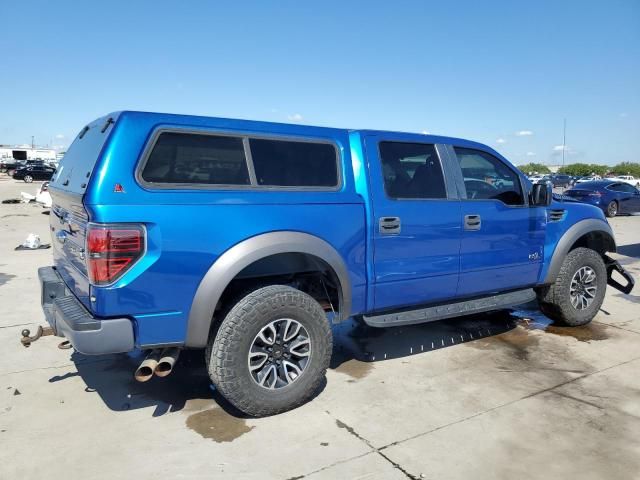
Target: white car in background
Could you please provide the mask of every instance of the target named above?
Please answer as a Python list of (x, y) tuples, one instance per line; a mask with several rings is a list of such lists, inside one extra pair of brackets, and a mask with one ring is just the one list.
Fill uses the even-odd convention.
[(610, 179), (613, 180), (626, 183), (638, 188), (640, 188), (640, 179), (635, 178), (634, 176), (626, 175), (622, 175), (614, 177)]
[(579, 179), (575, 182), (576, 184), (580, 183), (584, 183), (594, 181), (601, 180), (602, 178), (598, 175), (593, 175), (595, 176), (591, 176), (583, 177)]
[(544, 175), (533, 175), (528, 177), (532, 184), (536, 184), (537, 183), (545, 177)]

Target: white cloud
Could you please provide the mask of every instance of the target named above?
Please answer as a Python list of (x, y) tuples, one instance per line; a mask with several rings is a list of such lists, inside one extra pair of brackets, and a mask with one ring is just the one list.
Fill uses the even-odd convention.
[(57, 139), (63, 139), (66, 137), (62, 134), (56, 134), (55, 137)]
[(526, 152), (526, 156), (531, 157), (536, 156), (536, 153), (534, 152), (528, 151), (530, 152)]
[(287, 116), (288, 120), (295, 122), (299, 122), (303, 120), (303, 116), (302, 115), (298, 113), (295, 113)]
[(564, 150), (567, 151), (569, 150), (569, 147), (567, 146), (561, 145), (557, 145), (553, 147), (553, 151), (560, 152)]
[(516, 137), (517, 136), (529, 136), (533, 135), (533, 131), (529, 130), (522, 130), (515, 132)]
[(506, 140), (503, 138), (499, 138), (495, 140), (497, 144), (502, 144), (506, 143)]

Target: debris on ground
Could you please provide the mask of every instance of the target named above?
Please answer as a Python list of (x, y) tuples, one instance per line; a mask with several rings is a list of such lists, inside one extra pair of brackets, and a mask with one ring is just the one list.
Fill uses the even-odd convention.
[(29, 203), (36, 200), (36, 196), (25, 192), (21, 192), (20, 195), (21, 195), (22, 203)]
[(49, 244), (41, 244), (40, 246), (32, 248), (30, 247), (25, 247), (24, 245), (20, 245), (14, 248), (14, 251), (29, 250), (43, 249), (47, 249), (51, 248), (51, 245)]
[(39, 235), (32, 233), (30, 233), (22, 244), (16, 247), (14, 250), (28, 250), (43, 249), (47, 249), (52, 246), (49, 244), (42, 244)]

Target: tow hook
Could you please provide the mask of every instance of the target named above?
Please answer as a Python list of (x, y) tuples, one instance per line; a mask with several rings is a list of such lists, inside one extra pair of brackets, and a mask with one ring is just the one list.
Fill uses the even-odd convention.
[[(632, 290), (635, 284), (633, 277), (622, 267), (618, 261), (606, 256), (605, 255), (605, 259), (607, 271), (607, 283), (618, 290), (628, 295)], [(614, 279), (612, 277), (613, 271), (617, 271), (627, 282), (627, 286), (624, 286)]]
[(34, 342), (44, 336), (54, 335), (54, 332), (52, 328), (48, 326), (46, 327), (38, 326), (36, 333), (32, 337), (29, 329), (25, 329), (21, 331), (22, 336), (21, 341), (24, 347), (28, 347)]

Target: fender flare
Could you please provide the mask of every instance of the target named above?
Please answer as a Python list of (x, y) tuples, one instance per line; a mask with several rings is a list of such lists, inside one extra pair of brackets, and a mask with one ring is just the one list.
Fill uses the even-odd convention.
[(614, 248), (606, 251), (616, 251), (615, 237), (609, 224), (602, 220), (594, 219), (585, 219), (571, 226), (563, 235), (558, 242), (552, 256), (543, 284), (548, 285), (554, 283), (560, 271), (563, 261), (576, 241), (583, 236), (591, 232), (601, 232), (608, 236)]
[(258, 260), (278, 253), (300, 253), (309, 254), (321, 259), (333, 269), (339, 281), (341, 306), (339, 314), (339, 321), (350, 317), (351, 305), (351, 284), (346, 266), (340, 254), (326, 241), (306, 233), (291, 231), (279, 231), (262, 234), (245, 240), (226, 251), (217, 259), (205, 274), (198, 287), (189, 313), (185, 346), (197, 348), (206, 347), (211, 324), (216, 306), (224, 291), (232, 280), (246, 267)]

